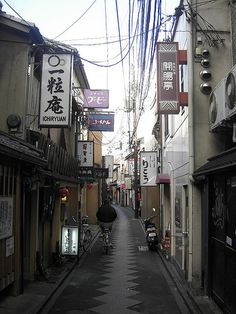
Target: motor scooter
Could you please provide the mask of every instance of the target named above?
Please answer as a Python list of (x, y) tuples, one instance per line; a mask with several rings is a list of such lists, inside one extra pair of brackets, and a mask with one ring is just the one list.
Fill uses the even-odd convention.
[[(146, 235), (146, 241), (149, 249), (152, 250), (157, 250), (157, 248), (159, 241), (158, 233), (157, 228), (155, 224), (155, 223), (151, 220), (157, 216), (158, 215), (153, 215), (145, 219), (144, 220), (144, 224)], [(155, 212), (155, 208), (153, 208), (154, 213)]]

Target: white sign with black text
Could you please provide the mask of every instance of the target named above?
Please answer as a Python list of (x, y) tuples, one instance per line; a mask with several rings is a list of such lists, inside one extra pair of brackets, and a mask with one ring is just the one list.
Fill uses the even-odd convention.
[(92, 141), (78, 141), (77, 144), (77, 159), (78, 159), (80, 163), (80, 167), (93, 167), (94, 165), (94, 142)]
[(72, 54), (43, 54), (43, 63), (42, 74), (41, 89), (40, 112), (40, 120), (39, 122), (40, 126), (48, 126), (52, 127), (69, 126), (70, 122), (71, 89), (72, 79), (71, 81), (72, 65)]
[(147, 151), (149, 152), (143, 151), (141, 152), (140, 153), (140, 185), (143, 186), (156, 186), (157, 168), (157, 152), (153, 151)]
[(78, 227), (76, 226), (63, 226), (62, 229), (62, 238), (61, 245), (62, 245), (61, 249), (62, 255), (77, 255), (78, 253)]

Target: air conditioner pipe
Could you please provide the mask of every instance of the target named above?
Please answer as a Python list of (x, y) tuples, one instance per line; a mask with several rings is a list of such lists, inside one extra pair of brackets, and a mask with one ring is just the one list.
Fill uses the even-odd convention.
[[(187, 61), (189, 70), (190, 78), (188, 86), (188, 93), (189, 97), (188, 102), (188, 121), (189, 143), (189, 175), (192, 176), (194, 169), (194, 132), (193, 127), (194, 129), (193, 122), (194, 115), (193, 108), (194, 79), (193, 70), (193, 60), (192, 56), (194, 51), (194, 45), (192, 35), (193, 37), (193, 27), (191, 22), (189, 25), (188, 33), (186, 33), (190, 36), (186, 39), (189, 43), (189, 48), (190, 52), (188, 54), (188, 59)], [(189, 223), (188, 221), (189, 227), (189, 237), (188, 260), (188, 265), (187, 267), (188, 271), (187, 278), (188, 282), (192, 282), (193, 268), (193, 255), (192, 251), (193, 247), (193, 234), (192, 236), (193, 228), (193, 184), (189, 179)]]

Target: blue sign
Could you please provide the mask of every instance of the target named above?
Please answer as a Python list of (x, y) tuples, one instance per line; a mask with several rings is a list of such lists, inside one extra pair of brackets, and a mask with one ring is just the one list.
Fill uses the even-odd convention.
[(91, 131), (100, 131), (105, 132), (103, 131), (113, 132), (114, 130), (114, 114), (88, 114), (88, 130)]

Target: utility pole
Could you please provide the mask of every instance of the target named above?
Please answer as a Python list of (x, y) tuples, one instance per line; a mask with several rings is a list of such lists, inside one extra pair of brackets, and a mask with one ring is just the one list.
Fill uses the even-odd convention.
[(135, 218), (138, 218), (138, 157), (137, 142), (135, 142), (134, 145), (134, 183), (135, 205)]
[[(131, 98), (129, 99), (132, 99), (133, 122), (133, 143), (130, 144), (133, 146), (134, 170), (134, 179), (133, 183), (134, 195), (134, 210), (135, 218), (137, 219), (139, 215), (138, 214), (139, 205), (138, 200), (138, 153), (137, 132), (137, 118), (136, 107), (137, 91), (135, 81), (135, 73), (134, 64), (132, 64), (131, 72), (132, 74), (132, 85), (130, 91)], [(133, 51), (133, 61), (134, 59), (134, 49)]]
[(133, 100), (133, 128), (134, 148), (134, 198), (135, 196), (134, 208), (135, 218), (138, 218), (138, 152), (137, 133), (137, 125), (136, 106), (136, 102), (134, 98)]

